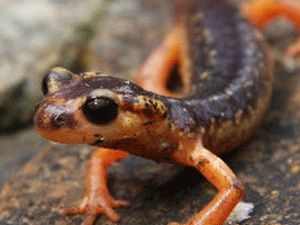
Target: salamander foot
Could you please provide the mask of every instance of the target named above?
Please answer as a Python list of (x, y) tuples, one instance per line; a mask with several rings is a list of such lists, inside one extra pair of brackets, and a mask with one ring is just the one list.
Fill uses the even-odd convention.
[(120, 215), (113, 209), (118, 208), (126, 208), (130, 207), (130, 202), (123, 200), (116, 200), (111, 197), (108, 199), (104, 199), (100, 197), (98, 198), (93, 198), (85, 197), (82, 202), (78, 207), (73, 207), (65, 209), (60, 210), (59, 213), (62, 215), (69, 215), (73, 214), (86, 213), (87, 215), (84, 219), (82, 223), (82, 225), (93, 225), (100, 214), (104, 214), (112, 221), (117, 222), (121, 220)]

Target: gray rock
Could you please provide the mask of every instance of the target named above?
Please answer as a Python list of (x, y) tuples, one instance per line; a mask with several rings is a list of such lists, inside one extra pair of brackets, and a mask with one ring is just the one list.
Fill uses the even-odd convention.
[(49, 69), (55, 65), (63, 65), (70, 67), (77, 57), (79, 53), (79, 46), (83, 43), (82, 36), (82, 30), (80, 27), (85, 26), (92, 20), (95, 12), (99, 13), (104, 12), (108, 1), (91, 0), (87, 1), (71, 1), (23, 0), (25, 1), (2, 1), (0, 4), (0, 55), (1, 59), (0, 64), (0, 131), (7, 129), (16, 129), (30, 122), (33, 112), (34, 105), (41, 96), (40, 87), (40, 82), (42, 77)]

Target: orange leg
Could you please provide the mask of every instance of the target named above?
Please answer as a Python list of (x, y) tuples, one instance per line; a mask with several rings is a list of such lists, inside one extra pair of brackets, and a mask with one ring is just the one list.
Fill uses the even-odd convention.
[[(202, 144), (198, 144), (198, 145), (192, 153), (189, 158), (189, 165), (196, 168), (217, 188), (219, 192), (212, 201), (197, 214), (190, 219), (185, 225), (222, 225), (229, 215), (240, 201), (245, 193), (245, 189), (242, 183), (238, 179), (235, 175), (225, 163), (219, 158), (208, 150), (202, 147)], [(173, 222), (168, 225), (178, 225), (178, 223)]]
[[(262, 28), (266, 26), (277, 18), (281, 16), (286, 16), (290, 22), (292, 22), (295, 27), (300, 31), (300, 0), (254, 0), (242, 6), (242, 10), (243, 12), (253, 24), (259, 28)], [(297, 42), (288, 48), (287, 53), (290, 56), (295, 56), (300, 54), (300, 38)]]
[(142, 66), (136, 79), (136, 83), (140, 86), (149, 91), (162, 95), (176, 97), (180, 97), (181, 95), (170, 92), (167, 88), (167, 83), (172, 69), (175, 65), (179, 63), (182, 43), (184, 33), (180, 26), (175, 26), (175, 28), (170, 32), (168, 34), (160, 45), (153, 51), (145, 62)]
[(61, 215), (65, 215), (81, 213), (87, 213), (87, 216), (84, 220), (82, 224), (85, 225), (93, 225), (99, 214), (104, 214), (111, 220), (116, 222), (120, 220), (120, 216), (113, 208), (126, 208), (130, 206), (130, 203), (127, 201), (119, 200), (115, 200), (110, 194), (107, 185), (107, 175), (106, 175), (108, 166), (112, 163), (120, 160), (129, 155), (128, 153), (121, 151), (112, 150), (100, 148), (92, 154), (89, 160), (87, 165), (86, 184), (85, 196), (82, 202), (78, 207), (74, 207), (66, 209), (60, 211)]

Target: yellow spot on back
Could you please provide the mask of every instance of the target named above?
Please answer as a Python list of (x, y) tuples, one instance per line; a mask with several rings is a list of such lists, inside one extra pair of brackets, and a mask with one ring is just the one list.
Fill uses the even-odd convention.
[(207, 71), (205, 71), (200, 74), (200, 78), (203, 80), (207, 78), (209, 76), (209, 72)]

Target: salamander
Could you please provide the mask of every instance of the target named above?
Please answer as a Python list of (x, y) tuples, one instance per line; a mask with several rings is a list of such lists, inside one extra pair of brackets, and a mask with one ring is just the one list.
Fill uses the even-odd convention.
[[(240, 9), (224, 0), (186, 0), (178, 3), (174, 27), (146, 61), (139, 72), (137, 83), (110, 76), (104, 73), (90, 72), (75, 74), (63, 68), (54, 68), (43, 78), (42, 87), (45, 98), (37, 105), (34, 120), (37, 131), (44, 137), (57, 142), (86, 144), (100, 147), (91, 156), (87, 165), (86, 192), (83, 202), (78, 207), (62, 210), (61, 215), (87, 212), (83, 224), (93, 224), (100, 214), (105, 214), (111, 221), (120, 221), (120, 216), (114, 209), (120, 207), (125, 208), (131, 206), (128, 201), (114, 199), (108, 191), (106, 172), (109, 165), (131, 154), (163, 162), (173, 163), (196, 168), (211, 183), (220, 191), (207, 206), (184, 224), (190, 225), (219, 225), (223, 223), (244, 195), (245, 189), (242, 183), (231, 170), (218, 156), (233, 149), (247, 139), (259, 125), (266, 111), (271, 96), (273, 76), (272, 59), (262, 36), (253, 25), (262, 26), (272, 18), (281, 14), (277, 12), (288, 6), (292, 8), (299, 4), (289, 0), (281, 1), (263, 1), (265, 10), (277, 9), (275, 15), (263, 17), (264, 10), (253, 14), (252, 9), (263, 2), (258, 0), (252, 2)], [(180, 90), (172, 91), (166, 86), (174, 74), (178, 75), (181, 85)], [(170, 222), (174, 225), (180, 223)]]

